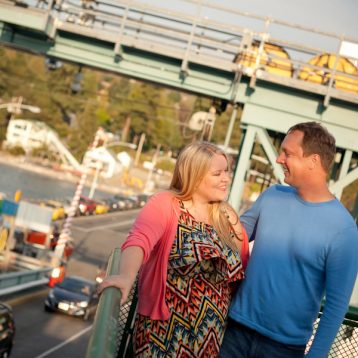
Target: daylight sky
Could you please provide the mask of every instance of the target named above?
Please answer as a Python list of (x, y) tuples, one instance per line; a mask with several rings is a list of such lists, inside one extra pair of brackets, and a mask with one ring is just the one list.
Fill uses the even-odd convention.
[[(358, 39), (358, 0), (202, 0), (203, 4), (208, 3), (220, 5), (234, 9), (253, 13), (263, 16), (269, 16), (279, 20), (283, 20), (318, 29)], [(163, 1), (161, 0), (152, 0), (148, 1), (142, 0), (138, 1), (149, 4), (156, 4), (163, 7), (168, 7), (185, 12), (187, 11), (193, 13), (194, 7), (192, 1), (172, 0)]]
[(212, 2), (227, 4), (225, 5), (244, 11), (253, 12), (260, 15), (267, 16), (300, 24), (311, 27), (318, 28), (322, 30), (339, 34), (343, 34), (354, 38), (358, 38), (358, 0), (227, 0), (215, 1)]

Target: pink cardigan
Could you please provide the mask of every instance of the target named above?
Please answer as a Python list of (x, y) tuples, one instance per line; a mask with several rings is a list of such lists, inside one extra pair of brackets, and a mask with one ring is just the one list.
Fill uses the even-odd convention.
[(169, 192), (161, 192), (153, 196), (143, 208), (140, 212), (133, 225), (126, 240), (122, 246), (122, 251), (129, 246), (138, 246), (142, 248), (144, 255), (142, 267), (139, 274), (138, 289), (138, 313), (149, 317), (154, 320), (166, 320), (170, 318), (170, 313), (165, 301), (165, 296), (167, 273), (168, 260), (171, 248), (175, 239), (180, 213), (179, 201)]
[[(132, 246), (137, 246), (142, 248), (144, 255), (142, 267), (139, 274), (138, 289), (138, 313), (154, 320), (168, 320), (170, 317), (170, 313), (165, 301), (168, 259), (176, 234), (180, 213), (180, 208), (178, 199), (170, 192), (160, 192), (152, 197), (140, 212), (132, 227), (126, 240), (122, 246), (122, 251), (126, 248)], [(243, 241), (241, 249), (241, 259), (245, 270), (249, 256), (249, 250), (247, 234), (242, 226), (243, 234)]]

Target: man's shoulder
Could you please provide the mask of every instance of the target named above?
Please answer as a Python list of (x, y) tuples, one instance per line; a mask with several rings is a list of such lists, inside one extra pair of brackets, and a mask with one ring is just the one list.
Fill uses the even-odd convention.
[(296, 190), (293, 187), (285, 185), (277, 184), (275, 184), (270, 187), (263, 192), (263, 195), (270, 196), (274, 195), (275, 196), (280, 196), (284, 195), (284, 196), (296, 194)]

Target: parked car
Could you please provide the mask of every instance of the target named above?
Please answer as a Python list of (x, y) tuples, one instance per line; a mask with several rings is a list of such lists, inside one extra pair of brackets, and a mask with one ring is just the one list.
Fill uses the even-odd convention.
[(0, 357), (9, 357), (12, 349), (15, 333), (15, 325), (13, 316), (12, 309), (9, 305), (0, 302)]
[(135, 206), (135, 202), (133, 200), (129, 199), (129, 197), (124, 195), (118, 194), (113, 197), (116, 199), (116, 200), (124, 202), (125, 206), (124, 208), (125, 210), (129, 209), (133, 209)]
[(110, 209), (109, 205), (105, 202), (103, 201), (97, 200), (95, 201), (96, 205), (95, 214), (103, 214), (108, 213)]
[(125, 203), (124, 201), (120, 201), (114, 198), (107, 198), (103, 200), (108, 206), (109, 207), (109, 211), (112, 212), (122, 210), (125, 208)]
[(139, 194), (138, 196), (140, 204), (140, 207), (143, 207), (146, 203), (150, 197), (150, 195), (146, 194), (142, 193), (144, 194)]
[(75, 316), (82, 317), (85, 321), (95, 312), (98, 301), (98, 296), (96, 292), (96, 282), (75, 276), (69, 276), (64, 278), (62, 282), (56, 284), (54, 288), (49, 293), (45, 301), (44, 306), (45, 311), (50, 312), (56, 311)]
[(53, 200), (49, 200), (44, 203), (44, 204), (49, 207), (53, 209), (52, 219), (53, 221), (60, 220), (65, 218), (65, 211), (64, 206), (60, 202)]
[(95, 201), (89, 198), (82, 196), (81, 196), (79, 200), (79, 206), (78, 206), (80, 214), (83, 215), (91, 215), (95, 214), (97, 205)]
[(135, 207), (141, 208), (145, 205), (147, 201), (149, 196), (145, 194), (139, 194), (137, 195), (133, 195), (129, 196), (129, 199), (133, 201), (135, 203)]

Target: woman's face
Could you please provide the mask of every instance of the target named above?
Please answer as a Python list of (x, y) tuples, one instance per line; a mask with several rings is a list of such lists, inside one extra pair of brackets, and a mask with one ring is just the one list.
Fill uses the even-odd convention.
[(204, 176), (193, 194), (203, 201), (214, 202), (226, 200), (228, 193), (230, 180), (230, 176), (228, 168), (228, 164), (225, 156), (218, 154), (214, 154), (208, 172)]

